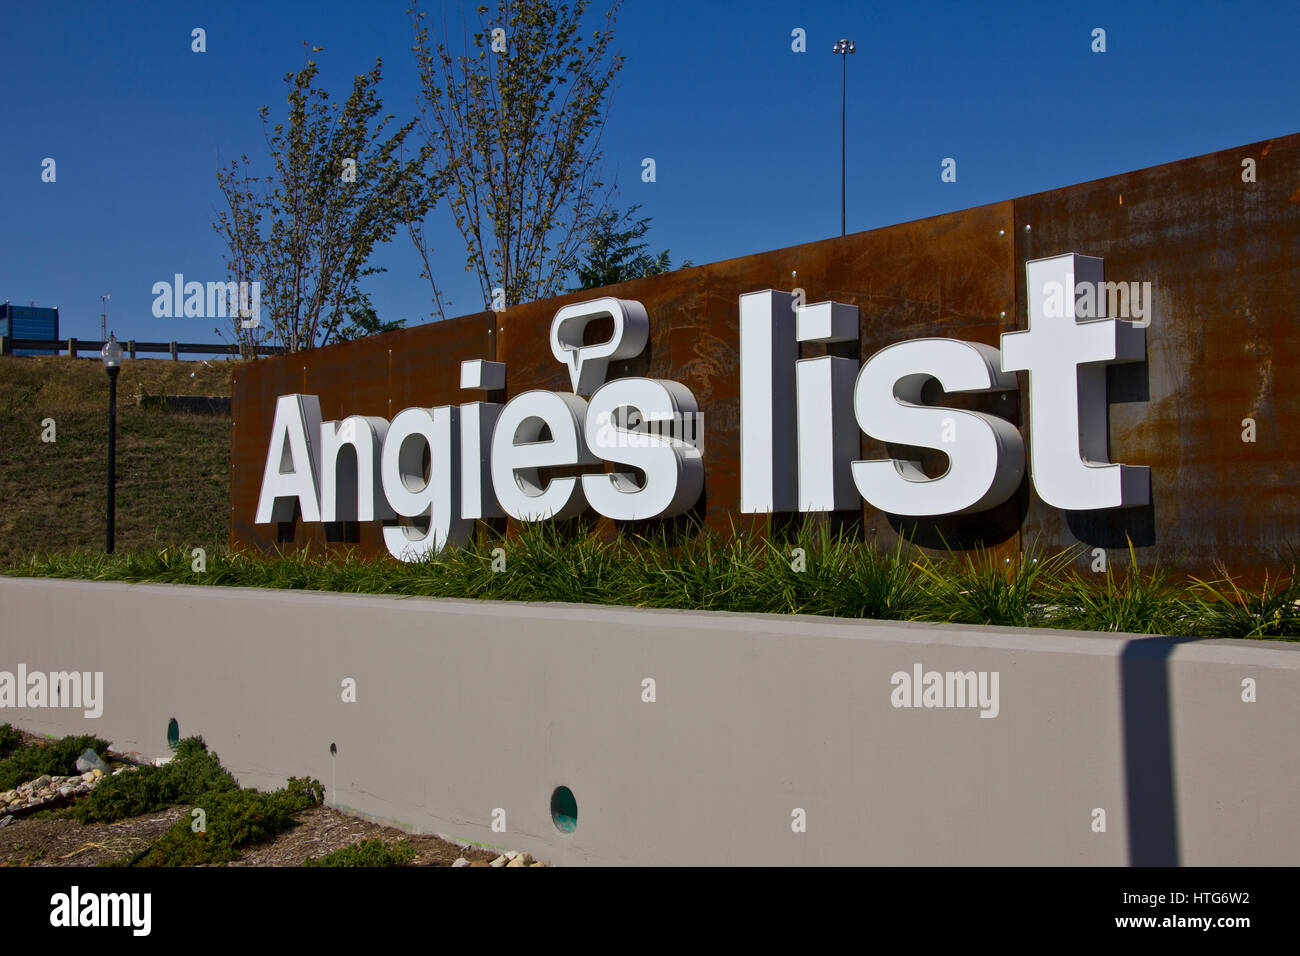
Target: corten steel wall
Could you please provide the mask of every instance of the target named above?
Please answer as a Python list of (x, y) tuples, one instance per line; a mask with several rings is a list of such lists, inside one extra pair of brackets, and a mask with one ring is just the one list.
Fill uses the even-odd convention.
[[(391, 418), (408, 406), (454, 404), (478, 399), (459, 390), (459, 365), (462, 360), (492, 357), (497, 329), (490, 314), (485, 313), (367, 338), (353, 343), (251, 363), (236, 371), (232, 386), (232, 472), (231, 543), (271, 547), (282, 530), (278, 524), (256, 525), (254, 520), (276, 400), (280, 394), (302, 393), (319, 395), (323, 420), (339, 420), (352, 414)], [(326, 544), (325, 525), (295, 520), (292, 539), (298, 543)], [(360, 524), (360, 537), (355, 546), (370, 552), (385, 552), (379, 523)]]
[[(1057, 544), (1083, 540), (1091, 546), (1126, 548), (1126, 536), (1167, 564), (1205, 572), (1216, 559), (1233, 569), (1260, 569), (1272, 554), (1290, 558), (1289, 545), (1300, 547), (1300, 396), (1293, 383), (1300, 371), (1300, 134), (1016, 200), (1017, 262), (1073, 251), (1104, 258), (1107, 280), (1152, 280), (1157, 304), (1147, 335), (1148, 362), (1109, 369), (1111, 460), (1152, 466), (1152, 505), (1146, 508), (1084, 513), (1061, 513), (1033, 497), (1023, 533)], [(1255, 159), (1257, 183), (1242, 182), (1242, 160)], [(1257, 441), (1242, 442), (1243, 418), (1257, 422)], [(1016, 314), (1022, 328), (1025, 322), (1023, 294)]]
[[(865, 360), (884, 346), (919, 336), (945, 336), (998, 345), (1000, 332), (1025, 328), (1024, 262), (1069, 252), (1103, 257), (1108, 281), (1152, 281), (1157, 305), (1147, 334), (1148, 362), (1109, 370), (1112, 461), (1151, 467), (1153, 503), (1147, 508), (1067, 515), (1041, 503), (1026, 480), (1006, 505), (982, 514), (905, 524), (864, 504), (860, 514), (837, 514), (836, 523), (860, 524), (863, 537), (891, 546), (901, 531), (928, 547), (984, 544), (1012, 554), (1032, 543), (1050, 551), (1076, 544), (1124, 550), (1131, 539), (1142, 561), (1209, 575), (1218, 561), (1253, 578), (1278, 565), (1288, 543), (1300, 543), (1300, 471), (1294, 446), (1300, 425), (1300, 394), (1282, 385), (1300, 370), (1296, 309), (1300, 294), (1300, 133), (1098, 181), (862, 233), (783, 249), (413, 329), (302, 355), (259, 361), (238, 371), (234, 385), (232, 543), (266, 548), (276, 539), (277, 527), (252, 525), (276, 396), (302, 390), (319, 395), (326, 419), (351, 414), (392, 414), (407, 406), (477, 401), (480, 395), (457, 390), (460, 360), (490, 357), (508, 364), (504, 400), (533, 388), (569, 391), (567, 371), (551, 355), (547, 330), (561, 305), (611, 294), (644, 302), (651, 320), (650, 342), (643, 356), (610, 366), (609, 378), (635, 373), (679, 381), (691, 388), (702, 408), (706, 490), (696, 510), (717, 530), (750, 520), (739, 515), (738, 297), (747, 291), (801, 287), (808, 302), (836, 300), (861, 308), (859, 344), (801, 347), (804, 357), (831, 351)], [(1021, 372), (1021, 393), (948, 399), (932, 385), (928, 400), (995, 412), (1027, 429), (1021, 406), (1028, 376)], [(903, 453), (862, 436), (864, 459)], [(320, 527), (297, 524), (294, 541), (324, 541)], [(363, 549), (383, 549), (377, 527), (362, 528)], [(1257, 421), (1257, 442), (1242, 443), (1242, 419)], [(1242, 182), (1244, 158), (1257, 161), (1257, 183)], [(944, 456), (925, 451), (920, 459), (940, 467)]]
[[(1300, 717), (1300, 645), (1251, 641), (1182, 641), (1126, 635), (839, 620), (825, 618), (462, 601), (222, 588), (0, 578), (0, 670), (103, 672), (103, 712), (97, 719), (66, 707), (0, 711), (1, 718), (38, 733), (96, 733), (123, 750), (161, 757), (169, 718), (184, 736), (200, 734), (247, 787), (275, 788), (291, 775), (321, 779), (333, 805), (406, 828), (522, 850), (554, 863), (628, 864), (1293, 865), (1300, 861), (1300, 755), (1293, 734)], [(894, 708), (892, 675), (918, 664), (927, 671), (998, 672), (998, 714), (990, 720), (971, 708)], [(561, 835), (548, 816), (551, 792), (569, 786), (579, 804), (576, 832)], [(791, 830), (796, 807), (806, 811), (806, 833)], [(1256, 681), (1257, 702), (1242, 701), (1245, 678)], [(655, 679), (655, 702), (643, 701), (643, 679)], [(505, 811), (505, 833), (490, 829), (495, 809)], [(343, 702), (341, 686), (354, 678), (356, 702)]]

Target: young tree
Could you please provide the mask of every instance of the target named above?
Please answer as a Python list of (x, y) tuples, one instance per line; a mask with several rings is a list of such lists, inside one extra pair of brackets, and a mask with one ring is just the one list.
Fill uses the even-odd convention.
[[(505, 306), (558, 294), (575, 268), (594, 221), (608, 210), (610, 193), (601, 178), (600, 138), (608, 111), (610, 88), (624, 58), (609, 52), (618, 1), (604, 14), (605, 25), (585, 39), (580, 31), (588, 0), (576, 0), (572, 5), (556, 0), (496, 0), (495, 9), (478, 6), (479, 29), (457, 54), (431, 40), (426, 15), (412, 5), (416, 59), (422, 83), (420, 126), (434, 157), (430, 188), (446, 195), (466, 249), (466, 270), (478, 274), (485, 306), (494, 303), (493, 289), (503, 289)], [(443, 310), (442, 296), (432, 270), (421, 226), (409, 228), (432, 288), (436, 313)]]
[(214, 228), (227, 243), (227, 267), (234, 281), (261, 281), (261, 313), (257, 327), (246, 328), (238, 315), (232, 322), (243, 347), (269, 341), (297, 352), (328, 342), (347, 317), (347, 308), (356, 302), (358, 280), (382, 270), (368, 265), (373, 245), (387, 241), (402, 224), (421, 219), (435, 201), (424, 168), (430, 150), (420, 147), (409, 160), (402, 155), (403, 142), (416, 123), (414, 119), (385, 137), (392, 114), (380, 116), (383, 108), (377, 88), (382, 76), (378, 58), (372, 71), (355, 76), (351, 94), (341, 107), (329, 102), (329, 93), (314, 86), (318, 70), (312, 59), (298, 72), (286, 74), (288, 116), (271, 130), (266, 106), (260, 112), (274, 171), (264, 177), (253, 176), (247, 154), (217, 174), (229, 211), (218, 211)]
[(360, 292), (355, 299), (344, 308), (349, 322), (335, 329), (332, 338), (323, 341), (322, 345), (351, 341), (358, 339), (399, 329), (405, 327), (405, 320), (401, 319), (384, 322), (380, 321), (368, 296)]
[[(597, 218), (587, 243), (584, 262), (576, 269), (579, 282), (578, 289), (593, 289), (632, 279), (664, 273), (672, 270), (670, 251), (665, 249), (656, 256), (647, 253), (648, 243), (642, 241), (649, 227), (650, 218), (633, 219), (640, 207), (638, 203), (621, 215), (615, 210), (610, 210)], [(690, 260), (685, 260), (682, 267), (691, 266)]]

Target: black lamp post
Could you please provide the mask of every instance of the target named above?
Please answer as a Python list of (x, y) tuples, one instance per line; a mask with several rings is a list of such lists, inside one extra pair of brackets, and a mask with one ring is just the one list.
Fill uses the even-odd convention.
[(101, 354), (109, 380), (109, 414), (106, 543), (106, 552), (111, 555), (114, 551), (115, 521), (115, 434), (116, 412), (116, 384), (122, 360), (122, 348), (111, 334), (109, 340), (104, 344)]
[(842, 56), (842, 123), (841, 176), (841, 235), (846, 235), (845, 196), (845, 151), (846, 117), (846, 74), (847, 56), (856, 52), (854, 41), (842, 38), (834, 44), (833, 52)]

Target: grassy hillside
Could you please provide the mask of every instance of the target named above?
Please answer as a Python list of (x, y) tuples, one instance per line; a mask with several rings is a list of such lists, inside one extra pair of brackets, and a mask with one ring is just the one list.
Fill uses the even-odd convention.
[[(2, 568), (25, 560), (38, 550), (104, 549), (107, 463), (107, 377), (99, 358), (35, 357), (0, 357), (0, 564)], [(117, 549), (127, 550), (169, 545), (210, 546), (228, 535), (230, 422), (227, 416), (188, 415), (139, 408), (138, 394), (229, 395), (235, 361), (177, 362), (167, 359), (125, 359), (118, 383), (117, 503)], [(42, 442), (43, 419), (54, 419), (56, 442)]]

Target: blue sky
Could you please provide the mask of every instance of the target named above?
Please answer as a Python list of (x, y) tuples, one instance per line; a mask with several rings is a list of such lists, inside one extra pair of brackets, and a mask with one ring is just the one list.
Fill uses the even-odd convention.
[[(854, 232), (1053, 188), (1300, 130), (1299, 3), (1061, 3), (661, 2), (628, 0), (618, 21), (615, 45), (626, 55), (603, 142), (610, 175), (618, 178), (622, 206), (641, 202), (653, 247), (702, 264), (839, 234), (840, 62), (829, 48), (840, 35), (855, 39), (858, 52), (848, 61), (848, 229)], [(283, 74), (302, 65), (304, 40), (318, 46), (322, 81), (334, 94), (344, 95), (352, 76), (384, 58), (384, 105), (401, 119), (415, 114), (417, 89), (406, 0), (190, 3), (101, 0), (81, 3), (7, 3), (0, 17), (0, 85), (4, 138), (0, 154), (0, 300), (60, 307), (63, 335), (98, 338), (101, 293), (111, 294), (110, 324), (120, 338), (213, 341), (213, 319), (154, 319), (151, 286), (179, 272), (200, 282), (224, 277), (224, 247), (210, 226), (219, 203), (216, 166), (243, 153), (266, 159), (258, 107), (284, 108)], [(382, 319), (429, 320), (428, 285), (403, 234), (372, 259), (389, 271), (363, 281)], [(428, 222), (439, 272), (457, 315), (484, 308), (457, 235), (440, 208)], [(207, 53), (191, 53), (190, 30), (206, 29)], [(940, 162), (957, 159), (957, 183), (940, 182)], [(1106, 29), (1106, 53), (1091, 53), (1091, 30)], [(657, 182), (640, 181), (644, 157), (656, 159)], [(793, 29), (806, 30), (808, 52), (791, 52)], [(45, 156), (57, 162), (57, 182), (40, 181)]]

